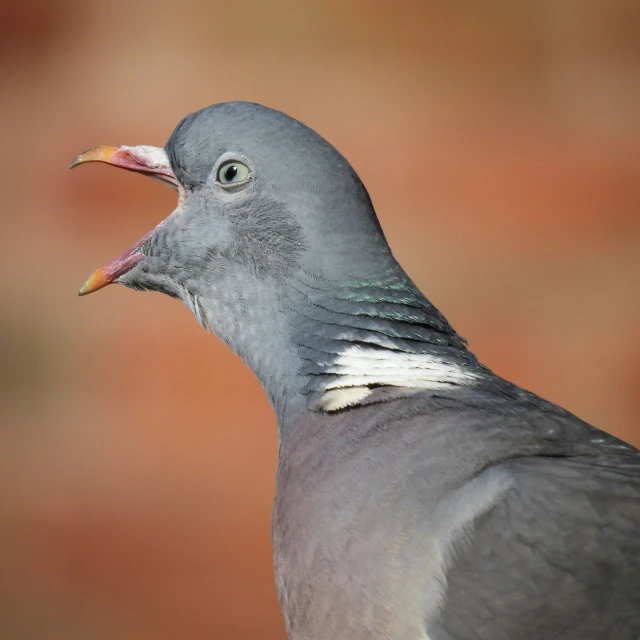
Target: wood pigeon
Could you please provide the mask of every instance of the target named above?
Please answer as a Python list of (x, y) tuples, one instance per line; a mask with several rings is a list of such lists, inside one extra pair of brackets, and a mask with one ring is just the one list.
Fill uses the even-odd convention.
[(392, 255), (364, 184), (343, 156), (312, 129), (282, 113), (257, 104), (232, 102), (213, 105), (184, 117), (163, 149), (146, 146), (96, 147), (80, 155), (71, 166), (98, 160), (159, 179), (179, 191), (178, 207), (169, 216), (123, 254), (93, 274), (79, 292), (83, 295), (115, 282), (137, 290), (159, 291), (182, 300), (206, 330), (217, 335), (253, 369), (278, 417), (279, 454), (272, 531), (276, 584), (289, 638), (303, 640), (640, 640), (640, 452), (557, 406), (497, 376), (477, 360), (466, 343), (409, 278)]

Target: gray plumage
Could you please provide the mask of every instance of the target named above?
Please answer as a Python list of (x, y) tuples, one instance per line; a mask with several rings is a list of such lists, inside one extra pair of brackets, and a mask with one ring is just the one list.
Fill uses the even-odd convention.
[[(164, 149), (181, 193), (178, 209), (147, 238), (141, 248), (143, 258), (115, 280), (132, 288), (161, 291), (184, 301), (204, 326), (225, 341), (256, 373), (277, 413), (280, 444), (273, 521), (273, 546), (276, 581), (289, 637), (293, 640), (549, 640), (640, 639), (640, 452), (564, 410), (502, 379), (478, 362), (464, 341), (403, 272), (388, 247), (366, 190), (348, 162), (317, 133), (282, 113), (249, 103), (224, 103), (190, 114), (178, 125)], [(222, 184), (220, 168), (230, 161), (247, 165), (249, 178), (237, 184)]]

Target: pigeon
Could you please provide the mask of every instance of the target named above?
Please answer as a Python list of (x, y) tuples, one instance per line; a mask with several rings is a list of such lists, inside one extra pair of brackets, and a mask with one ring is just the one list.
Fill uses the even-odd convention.
[(313, 129), (283, 113), (257, 104), (233, 101), (213, 105), (186, 116), (173, 131), (164, 149), (148, 146), (95, 147), (78, 156), (71, 166), (97, 161), (148, 175), (178, 190), (178, 207), (136, 244), (88, 278), (79, 294), (87, 294), (114, 282), (139, 291), (158, 291), (181, 300), (205, 329), (222, 339), (255, 372), (277, 416), (279, 447), (272, 529), (275, 581), (289, 639), (293, 640), (639, 640), (640, 636), (640, 451), (559, 407), (499, 377), (477, 360), (465, 341), (405, 273), (390, 250), (366, 188), (347, 160)]

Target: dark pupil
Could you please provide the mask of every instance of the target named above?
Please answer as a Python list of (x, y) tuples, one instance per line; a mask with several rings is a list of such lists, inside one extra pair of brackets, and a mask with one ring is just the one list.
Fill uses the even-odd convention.
[(231, 165), (225, 170), (224, 174), (225, 180), (230, 181), (232, 181), (236, 176), (238, 171), (236, 166), (235, 165)]

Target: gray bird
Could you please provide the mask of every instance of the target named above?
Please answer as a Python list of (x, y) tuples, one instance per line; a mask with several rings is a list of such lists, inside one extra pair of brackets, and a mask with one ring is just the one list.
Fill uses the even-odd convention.
[(216, 334), (254, 370), (278, 417), (279, 453), (272, 533), (276, 583), (288, 634), (292, 640), (580, 640), (640, 638), (640, 452), (555, 405), (495, 375), (469, 351), (465, 341), (418, 289), (393, 257), (365, 187), (345, 158), (313, 130), (284, 114), (256, 104), (237, 102), (214, 105), (184, 117), (164, 147), (95, 147), (73, 162), (101, 161), (160, 179), (179, 190), (179, 203), (174, 212), (124, 254), (93, 274), (79, 293), (86, 294), (114, 281), (137, 290), (156, 290), (182, 300), (205, 329)]

